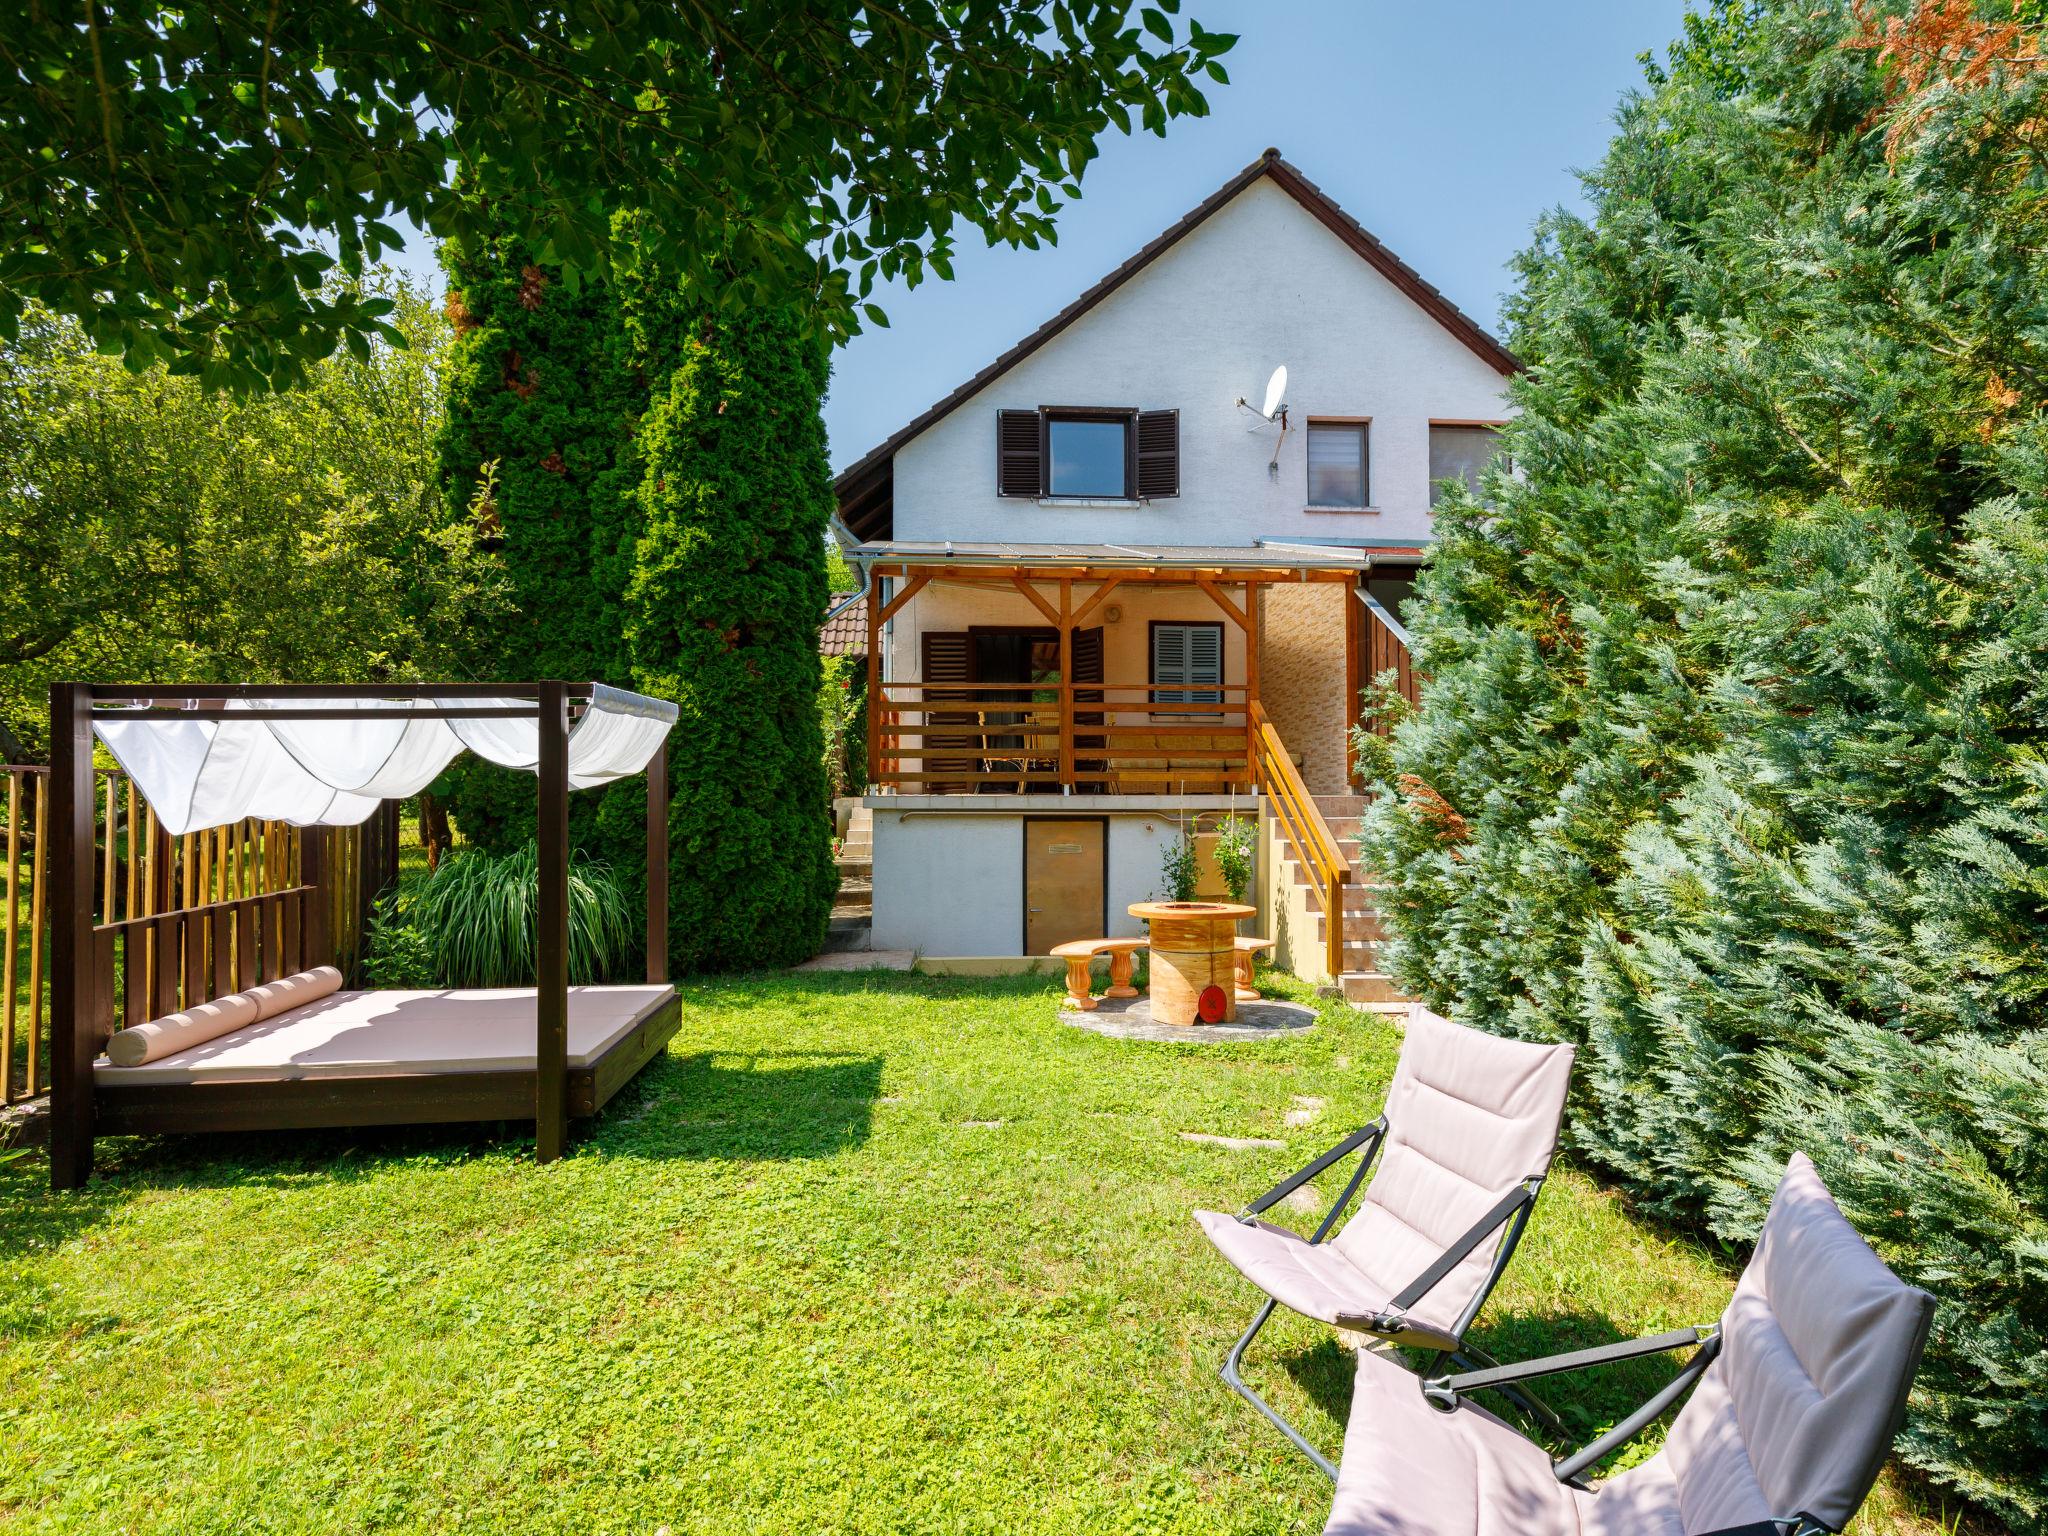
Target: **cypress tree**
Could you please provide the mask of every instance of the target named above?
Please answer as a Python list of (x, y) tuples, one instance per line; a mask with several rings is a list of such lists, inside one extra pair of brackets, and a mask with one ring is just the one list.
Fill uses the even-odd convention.
[(1950, 5), (1907, 8), (1915, 45), (1881, 61), (1878, 32), (1843, 4), (1763, 0), (1696, 13), (1670, 59), (1624, 107), (1610, 152), (1587, 180), (1592, 216), (1551, 215), (1520, 262), (1512, 343), (1533, 364), (1507, 444), (1515, 468), (1445, 515), (1411, 622), (1428, 680), (1420, 711), (1395, 728), (1364, 839), (1401, 937), (1388, 961), (1435, 1003), (1484, 1026), (1582, 1044), (1571, 1140), (1655, 1207), (1739, 1241), (1753, 1237), (1787, 1153), (1809, 1151), (1858, 1227), (1941, 1303), (1900, 1448), (1907, 1461), (2029, 1532), (2048, 1523), (2048, 1028), (2048, 387), (2048, 222), (2029, 170), (2048, 107), (2048, 72), (1995, 63), (2042, 52), (2037, 22), (2010, 36)]
[[(442, 493), (455, 508), (474, 508), (483, 538), (500, 544), (513, 602), (506, 621), (473, 638), (473, 675), (482, 680), (568, 679), (624, 682), (630, 674), (619, 602), (628, 577), (637, 523), (634, 429), (646, 399), (645, 377), (613, 292), (604, 281), (566, 282), (516, 237), (501, 235), (442, 247), (451, 283), (449, 309), (458, 333), (449, 370), (447, 419), (439, 442)], [(449, 775), (449, 804), (466, 839), (500, 852), (532, 835), (533, 787), (499, 770), (463, 762)], [(578, 846), (593, 847), (601, 801), (626, 792), (621, 788), (572, 798), (572, 830)], [(624, 854), (621, 871), (639, 867), (637, 837)]]
[(818, 693), (822, 673), (816, 638), (827, 595), (824, 537), (833, 504), (820, 408), (830, 372), (827, 348), (793, 313), (760, 311), (695, 318), (676, 367), (655, 394), (640, 429), (642, 527), (626, 601), (627, 629), (636, 675), (644, 689), (679, 701), (682, 716), (672, 739), (670, 954), (678, 970), (786, 965), (814, 955), (823, 944), (837, 879), (831, 859)]

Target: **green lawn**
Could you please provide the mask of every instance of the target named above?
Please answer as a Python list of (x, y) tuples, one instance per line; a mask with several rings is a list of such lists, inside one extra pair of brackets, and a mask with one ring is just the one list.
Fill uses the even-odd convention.
[[(1054, 982), (785, 975), (691, 984), (672, 1051), (623, 1093), (559, 1164), (537, 1168), (525, 1143), (446, 1131), (104, 1143), (90, 1193), (53, 1199), (39, 1154), (0, 1165), (0, 1522), (24, 1531), (985, 1532), (1316, 1533), (1329, 1487), (1214, 1377), (1255, 1296), (1206, 1246), (1187, 1214), (1197, 1204), (1232, 1209), (1377, 1110), (1399, 1041), (1386, 1021), (1329, 1006), (1317, 1031), (1274, 1045), (1208, 1048), (1115, 1043), (1056, 1023)], [(1556, 1179), (1476, 1337), (1502, 1355), (1536, 1353), (1716, 1316), (1730, 1284), (1725, 1259), (1633, 1221), (1618, 1200), (1569, 1168)], [(1292, 1318), (1267, 1330), (1251, 1371), (1334, 1454), (1349, 1374), (1329, 1330)], [(1662, 1378), (1656, 1365), (1619, 1370), (1559, 1405), (1589, 1433)], [(1935, 1531), (1889, 1490), (1862, 1533)], [(1184, 1129), (1285, 1139), (1287, 1151), (1231, 1151), (1182, 1141)], [(1296, 1095), (1328, 1101), (1314, 1125), (1283, 1126)]]

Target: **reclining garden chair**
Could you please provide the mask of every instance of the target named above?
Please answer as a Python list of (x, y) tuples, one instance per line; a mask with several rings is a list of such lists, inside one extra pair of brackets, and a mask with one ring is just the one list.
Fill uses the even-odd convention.
[[(1574, 1055), (1573, 1047), (1512, 1041), (1459, 1026), (1418, 1005), (1409, 1010), (1404, 1046), (1380, 1117), (1250, 1204), (1238, 1217), (1198, 1210), (1195, 1217), (1220, 1252), (1269, 1298), (1226, 1358), (1221, 1376), (1331, 1478), (1337, 1470), (1239, 1374), (1244, 1352), (1278, 1306), (1397, 1345), (1425, 1349), (1464, 1367), (1492, 1362), (1464, 1344), (1464, 1334), (1496, 1283), (1522, 1235), (1554, 1153)], [(1258, 1219), (1283, 1198), (1356, 1154), (1359, 1164), (1311, 1237)], [(1551, 1427), (1555, 1419), (1527, 1392), (1510, 1388), (1510, 1398)], [(1356, 1216), (1334, 1230), (1370, 1173)]]
[[(1794, 1155), (1778, 1188), (1758, 1246), (1718, 1324), (1424, 1382), (1370, 1350), (1360, 1351), (1340, 1479), (1326, 1536), (1809, 1536), (1840, 1531), (1866, 1498), (1899, 1427), (1934, 1307), (1933, 1297), (1895, 1277), (1838, 1210), (1807, 1157)], [(1700, 1346), (1671, 1382), (1610, 1431), (1559, 1462), (1463, 1393), (1692, 1345)], [(1691, 1394), (1658, 1453), (1590, 1491), (1582, 1476), (1668, 1409), (1690, 1389)]]

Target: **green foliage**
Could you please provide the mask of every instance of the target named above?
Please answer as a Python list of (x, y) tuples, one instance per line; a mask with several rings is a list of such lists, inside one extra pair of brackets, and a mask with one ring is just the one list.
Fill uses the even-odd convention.
[[(2040, 1467), (2048, 1454), (2048, 838), (2048, 697), (2040, 664), (2048, 643), (2048, 239), (2031, 169), (2048, 76), (2000, 73), (1895, 105), (1846, 5), (1711, 6), (1642, 96), (1625, 103), (1608, 157), (1588, 178), (1591, 218), (1552, 214), (1521, 261), (1513, 344), (1532, 364), (1507, 441), (1517, 472), (1439, 513), (1440, 544), (1408, 616), (1428, 681), (1420, 714), (1396, 727), (1364, 838), (1398, 934), (1386, 962), (1438, 1005), (1502, 1031), (1581, 1044), (1573, 1139), (1657, 1207), (1740, 1241), (1754, 1234), (1786, 1153), (1804, 1148), (1888, 1260), (1941, 1299), (1901, 1448), (1906, 1460), (2027, 1532), (2048, 1529)], [(1884, 124), (1919, 112), (1886, 161)]]
[(866, 783), (866, 671), (864, 658), (837, 656), (822, 658), (822, 679), (818, 697), (828, 801), (841, 796), (861, 793)]
[(1242, 903), (1250, 891), (1256, 868), (1257, 846), (1257, 821), (1253, 818), (1231, 814), (1217, 825), (1213, 854), (1231, 901)]
[[(484, 678), (623, 682), (630, 677), (621, 606), (637, 533), (635, 428), (647, 401), (647, 376), (673, 360), (639, 353), (620, 300), (604, 282), (571, 283), (558, 270), (539, 266), (523, 240), (489, 228), (443, 249), (455, 335), (448, 366), (448, 415), (437, 444), (440, 489), (450, 510), (469, 506), (500, 552), (511, 602), (499, 622), (468, 632), (468, 675)], [(458, 763), (446, 788), (450, 809), (467, 840), (503, 853), (535, 835), (534, 785), (483, 763)], [(641, 867), (639, 834), (606, 839), (596, 828), (608, 802), (638, 798), (638, 784), (572, 796), (572, 836), (623, 870)]]
[(443, 503), (432, 474), (450, 327), (425, 295), (400, 278), (379, 274), (370, 285), (409, 344), (321, 362), (288, 392), (243, 400), (205, 395), (195, 381), (99, 355), (76, 324), (31, 307), (14, 342), (0, 344), (0, 715), (25, 742), (38, 747), (47, 733), (47, 683), (57, 677), (176, 681), (306, 681), (425, 680), (460, 673), (461, 637), (503, 612), (505, 597), (494, 557), (477, 547), (465, 505)]
[(639, 432), (643, 526), (625, 606), (635, 674), (643, 689), (678, 702), (681, 716), (671, 738), (671, 956), (678, 970), (787, 965), (816, 954), (824, 939), (837, 877), (831, 858), (817, 636), (826, 601), (824, 531), (834, 507), (820, 410), (829, 372), (827, 352), (792, 313), (763, 310), (737, 319), (700, 318), (692, 325), (679, 365), (656, 392)]
[[(471, 849), (452, 853), (433, 874), (414, 878), (379, 903), (364, 964), (366, 983), (382, 987), (483, 987), (529, 985), (535, 981), (538, 868), (537, 846), (530, 843), (501, 856)], [(569, 873), (569, 970), (572, 984), (629, 981), (641, 946), (635, 899), (606, 865), (573, 856)]]
[(1199, 882), (1199, 860), (1193, 825), (1184, 817), (1179, 821), (1176, 833), (1165, 841), (1162, 847), (1161, 879), (1164, 885), (1164, 894), (1156, 899), (1180, 902), (1192, 901), (1196, 898)]
[[(1226, 80), (1219, 59), (1234, 39), (1168, 20), (1178, 3), (1068, 0), (1050, 8), (905, 0), (881, 10), (852, 0), (690, 7), (593, 0), (543, 10), (499, 0), (453, 8), (425, 0), (300, 0), (271, 9), (93, 5), (80, 14), (35, 5), (11, 18), (0, 92), (0, 334), (11, 338), (30, 299), (77, 319), (100, 349), (224, 385), (281, 387), (343, 344), (358, 358), (401, 334), (387, 296), (324, 285), (402, 244), (393, 215), (465, 244), (508, 224), (543, 264), (597, 279), (633, 269), (645, 249), (697, 303), (743, 309), (803, 302), (834, 336), (886, 319), (868, 298), (878, 280), (947, 275), (959, 225), (1010, 245), (1040, 246), (1107, 130), (1164, 132), (1168, 118), (1207, 112), (1198, 80)], [(623, 188), (650, 216), (643, 235), (623, 236), (609, 218)], [(449, 186), (449, 165), (462, 165), (466, 192)]]

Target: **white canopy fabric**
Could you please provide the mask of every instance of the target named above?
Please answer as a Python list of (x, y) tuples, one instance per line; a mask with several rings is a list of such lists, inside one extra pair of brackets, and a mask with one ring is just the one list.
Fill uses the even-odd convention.
[[(412, 707), (533, 708), (533, 701), (514, 698), (411, 699), (235, 700), (224, 707), (248, 719), (149, 717), (123, 719), (119, 710), (95, 715), (95, 731), (173, 836), (254, 818), (304, 825), (359, 825), (383, 800), (408, 797), (428, 787), (464, 748), (505, 767), (536, 773), (539, 756), (538, 722), (533, 718), (264, 720), (264, 711), (307, 707), (366, 710)], [(596, 684), (586, 710), (571, 728), (568, 751), (569, 788), (589, 788), (641, 772), (664, 741), (679, 712), (673, 703)]]

